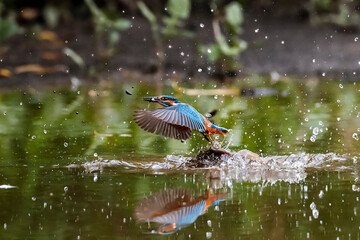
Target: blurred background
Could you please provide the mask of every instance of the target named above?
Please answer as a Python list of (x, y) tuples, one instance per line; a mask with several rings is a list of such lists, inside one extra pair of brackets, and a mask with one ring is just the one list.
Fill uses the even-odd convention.
[(91, 79), (118, 78), (150, 78), (154, 79), (177, 78), (186, 81), (193, 78), (214, 79), (222, 81), (255, 73), (268, 74), (276, 79), (282, 76), (295, 76), (299, 78), (315, 77), (350, 81), (357, 80), (357, 71), (360, 63), (358, 33), (360, 25), (359, 2), (349, 0), (310, 0), (289, 2), (285, 0), (233, 1), (214, 0), (210, 1), (197, 0), (139, 1), (118, 0), (100, 1), (91, 0), (77, 1), (37, 1), (5, 0), (0, 3), (0, 69), (1, 87), (6, 87), (23, 85), (43, 86), (43, 84), (70, 83), (73, 76), (86, 78), (85, 83)]

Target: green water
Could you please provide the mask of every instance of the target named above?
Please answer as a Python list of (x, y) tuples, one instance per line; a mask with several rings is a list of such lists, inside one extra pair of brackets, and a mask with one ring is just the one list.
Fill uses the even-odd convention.
[[(49, 88), (42, 90), (17, 90), (0, 93), (0, 185), (9, 185), (15, 188), (0, 188), (0, 239), (233, 239), (360, 239), (360, 218), (359, 165), (356, 161), (360, 151), (358, 137), (360, 133), (359, 85), (352, 83), (326, 82), (311, 80), (302, 82), (283, 80), (272, 84), (255, 77), (230, 86), (234, 89), (249, 87), (273, 88), (278, 93), (252, 96), (193, 96), (181, 95), (166, 85), (161, 93), (177, 96), (181, 101), (189, 103), (203, 113), (219, 108), (219, 113), (212, 119), (216, 124), (233, 130), (228, 139), (232, 150), (248, 149), (265, 156), (304, 152), (311, 153), (333, 153), (345, 155), (348, 159), (347, 168), (333, 170), (309, 169), (305, 180), (294, 183), (278, 181), (272, 184), (265, 181), (249, 182), (238, 179), (222, 179), (215, 183), (209, 179), (207, 170), (162, 172), (156, 173), (122, 167), (105, 168), (102, 172), (87, 173), (83, 168), (67, 169), (68, 164), (80, 164), (98, 159), (119, 160), (130, 162), (161, 161), (167, 154), (193, 155), (208, 144), (199, 133), (185, 143), (160, 137), (143, 131), (133, 121), (133, 111), (140, 108), (156, 108), (141, 100), (143, 96), (154, 95), (156, 91), (151, 84), (118, 84), (107, 82), (96, 85), (73, 88)], [(177, 188), (191, 189), (194, 198), (204, 194), (207, 189), (227, 192), (227, 199), (210, 208), (193, 223), (170, 235), (147, 234), (152, 229), (156, 229), (157, 224), (137, 223), (133, 215), (134, 210), (140, 200), (159, 191)], [(212, 83), (195, 87), (220, 88)], [(131, 91), (134, 95), (126, 95), (125, 90)]]

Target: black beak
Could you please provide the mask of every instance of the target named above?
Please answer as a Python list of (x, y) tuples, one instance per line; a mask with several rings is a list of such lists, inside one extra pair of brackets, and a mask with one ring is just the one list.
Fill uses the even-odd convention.
[(153, 102), (157, 102), (157, 98), (155, 97), (144, 97), (143, 99), (144, 101)]

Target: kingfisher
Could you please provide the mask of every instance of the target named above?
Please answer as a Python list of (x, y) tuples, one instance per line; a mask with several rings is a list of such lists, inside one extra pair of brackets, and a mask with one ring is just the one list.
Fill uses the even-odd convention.
[(171, 234), (195, 222), (198, 217), (206, 212), (209, 207), (217, 205), (222, 201), (226, 200), (226, 192), (214, 193), (213, 194), (212, 189), (208, 189), (205, 194), (194, 199), (191, 190), (187, 189), (167, 189), (169, 190), (162, 191), (149, 196), (139, 201), (135, 209), (134, 214), (135, 219), (140, 223), (143, 222), (148, 222), (150, 228), (150, 222), (160, 223), (161, 224), (156, 231), (152, 231), (152, 233), (163, 234)]
[(192, 106), (181, 102), (174, 97), (165, 95), (154, 97), (143, 97), (145, 101), (158, 103), (165, 107), (151, 111), (147, 110), (139, 110), (135, 112), (135, 121), (140, 127), (146, 131), (167, 137), (183, 141), (191, 137), (193, 130), (199, 131), (210, 143), (215, 144), (210, 135), (213, 134), (220, 134), (225, 137), (229, 130), (225, 128), (217, 126), (209, 121), (208, 119), (201, 114)]

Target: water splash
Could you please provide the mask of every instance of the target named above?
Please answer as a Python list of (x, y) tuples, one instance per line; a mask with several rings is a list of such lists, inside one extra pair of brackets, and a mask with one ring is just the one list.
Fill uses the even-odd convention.
[(162, 174), (173, 171), (181, 172), (195, 171), (208, 171), (210, 174), (210, 178), (216, 178), (223, 182), (231, 180), (238, 182), (244, 181), (255, 182), (259, 182), (263, 181), (273, 183), (280, 181), (295, 183), (299, 182), (305, 179), (307, 175), (306, 171), (312, 168), (342, 171), (351, 168), (351, 166), (347, 166), (344, 161), (349, 160), (344, 156), (332, 153), (322, 154), (315, 154), (301, 153), (279, 156), (270, 156), (262, 157), (248, 150), (243, 150), (236, 152), (223, 149), (213, 149), (209, 148), (194, 157), (178, 155), (168, 155), (163, 159), (154, 159), (150, 161), (134, 161), (106, 160), (100, 159), (78, 165), (74, 164), (65, 166), (69, 168), (80, 167), (84, 168), (86, 172), (93, 172), (98, 171), (102, 172), (105, 167), (117, 167), (124, 168), (128, 170), (145, 171), (155, 174)]

